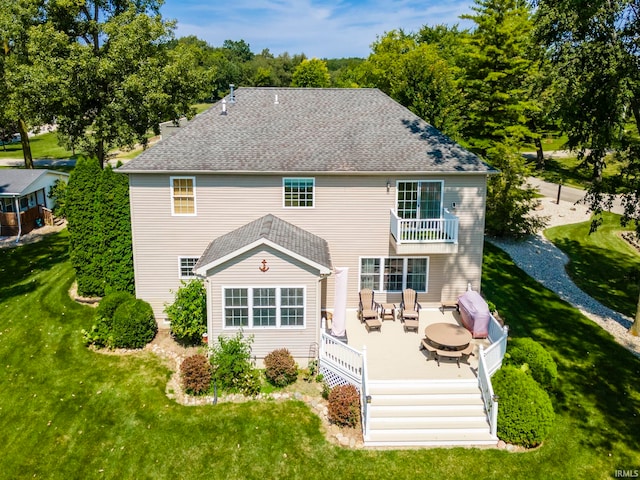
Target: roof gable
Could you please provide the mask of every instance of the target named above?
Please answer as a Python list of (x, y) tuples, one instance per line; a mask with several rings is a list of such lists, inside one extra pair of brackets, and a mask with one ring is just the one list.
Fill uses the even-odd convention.
[(54, 175), (58, 177), (63, 176), (68, 176), (68, 174), (60, 172), (54, 172), (44, 169), (0, 169), (0, 196), (22, 196), (31, 193), (29, 187), (38, 181), (42, 177), (48, 175)]
[(205, 276), (207, 271), (245, 252), (262, 245), (269, 246), (318, 269), (321, 274), (329, 274), (331, 270), (331, 262), (328, 243), (323, 239), (283, 220), (273, 215), (269, 214), (213, 240), (195, 265), (194, 270), (198, 275)]
[(240, 88), (235, 93), (233, 102), (225, 99), (226, 113), (220, 102), (195, 118), (171, 137), (162, 141), (119, 169), (123, 173), (132, 172), (305, 173), (331, 173), (336, 174), (390, 172), (398, 173), (457, 172), (490, 173), (495, 171), (474, 154), (466, 150), (404, 107), (377, 89), (248, 88)]

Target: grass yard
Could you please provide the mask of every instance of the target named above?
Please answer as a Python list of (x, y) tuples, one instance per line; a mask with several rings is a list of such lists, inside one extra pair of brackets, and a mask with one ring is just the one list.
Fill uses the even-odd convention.
[(509, 479), (612, 478), (616, 469), (640, 469), (640, 418), (640, 361), (614, 342), (608, 334), (517, 269), (504, 253), (488, 244), (483, 289), (509, 323), (513, 335), (534, 337), (551, 351), (559, 365), (560, 384), (553, 398), (558, 418), (552, 434), (541, 448), (527, 453), (510, 453), (493, 449), (346, 450), (326, 442), (318, 419), (303, 402), (255, 402), (184, 408), (165, 397), (165, 385), (171, 373), (153, 353), (139, 353), (125, 356), (103, 355), (87, 350), (82, 344), (80, 330), (91, 326), (93, 309), (73, 303), (67, 295), (74, 276), (67, 259), (68, 237), (65, 232), (48, 237), (42, 242), (0, 252), (0, 438), (4, 453), (0, 458), (0, 478), (108, 478), (323, 479), (434, 478), (443, 479), (500, 478)]
[[(591, 181), (591, 170), (578, 167), (580, 163), (575, 156), (570, 157), (558, 157), (545, 160), (545, 168), (543, 171), (537, 170), (533, 170), (533, 175), (546, 181), (557, 183), (561, 182), (566, 185), (578, 188), (587, 189)], [(619, 175), (622, 167), (622, 163), (616, 161), (609, 155), (606, 167), (603, 173), (603, 177), (610, 178)], [(527, 162), (535, 168), (535, 158)], [(550, 150), (545, 152), (545, 157), (549, 152)]]
[(590, 222), (560, 226), (548, 229), (544, 233), (555, 245), (566, 253), (570, 260), (566, 268), (569, 275), (582, 290), (605, 305), (632, 318), (635, 316), (640, 284), (640, 254), (616, 234), (621, 231), (633, 229), (620, 227), (620, 215), (604, 212), (603, 223), (594, 234), (589, 235)]
[[(58, 145), (58, 140), (56, 132), (47, 132), (49, 133), (40, 134), (30, 138), (33, 159), (60, 159), (75, 158), (71, 151)], [(24, 159), (21, 142), (0, 147), (0, 159)]]

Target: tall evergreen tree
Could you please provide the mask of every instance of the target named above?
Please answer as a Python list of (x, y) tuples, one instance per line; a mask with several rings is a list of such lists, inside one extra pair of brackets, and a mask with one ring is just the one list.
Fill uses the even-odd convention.
[(70, 260), (75, 270), (79, 294), (87, 296), (102, 296), (104, 292), (104, 282), (102, 276), (101, 230), (96, 220), (96, 193), (99, 187), (101, 176), (101, 168), (96, 158), (80, 158), (76, 161), (76, 166), (70, 175), (66, 193), (66, 210), (68, 223), (70, 251)]
[(516, 236), (532, 233), (544, 223), (532, 220), (528, 212), (537, 204), (535, 190), (526, 184), (526, 179), (529, 174), (523, 157), (518, 154), (520, 143), (534, 135), (528, 127), (530, 113), (538, 108), (528, 97), (527, 79), (535, 67), (528, 53), (530, 47), (532, 27), (529, 11), (525, 2), (518, 0), (476, 0), (475, 14), (461, 17), (472, 20), (477, 27), (468, 38), (468, 44), (463, 61), (462, 91), (467, 103), (466, 116), (462, 124), (462, 135), (472, 150), (486, 158), (500, 170), (500, 174), (492, 176), (488, 182), (487, 216), (486, 225), (488, 234)]
[(527, 112), (536, 108), (528, 97), (526, 80), (535, 66), (529, 55), (533, 25), (526, 2), (519, 0), (476, 0), (473, 15), (463, 15), (462, 18), (472, 20), (477, 26), (471, 35), (467, 37), (470, 48), (466, 50), (463, 62), (464, 74), (462, 89), (467, 105), (467, 116), (463, 123), (462, 135), (477, 152), (485, 154), (492, 144), (510, 139), (518, 143), (533, 135), (527, 125)]
[(135, 294), (130, 214), (129, 191), (128, 179), (126, 175), (115, 173), (109, 165), (102, 172), (100, 179), (100, 184), (96, 193), (96, 210), (95, 219), (99, 233), (103, 280), (105, 287), (105, 295), (116, 291), (122, 291)]

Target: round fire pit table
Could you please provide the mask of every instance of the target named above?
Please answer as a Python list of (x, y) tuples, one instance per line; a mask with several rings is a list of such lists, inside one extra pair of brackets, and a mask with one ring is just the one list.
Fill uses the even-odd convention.
[(425, 328), (425, 335), (427, 339), (434, 347), (445, 350), (463, 350), (468, 346), (472, 339), (471, 333), (465, 328), (454, 324), (446, 323), (436, 323), (430, 325)]

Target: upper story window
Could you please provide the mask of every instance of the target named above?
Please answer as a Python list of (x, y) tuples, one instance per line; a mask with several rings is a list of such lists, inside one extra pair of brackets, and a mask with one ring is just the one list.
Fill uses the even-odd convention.
[(314, 194), (315, 178), (284, 178), (283, 183), (284, 207), (314, 207)]
[(199, 257), (180, 257), (179, 262), (179, 274), (181, 279), (190, 279), (196, 277), (195, 272), (194, 274), (193, 269), (197, 262)]
[(397, 212), (400, 219), (420, 219), (441, 218), (442, 214), (443, 190), (443, 181), (399, 181), (397, 188)]
[(195, 181), (195, 177), (170, 177), (171, 187), (172, 213), (174, 215), (196, 215)]

